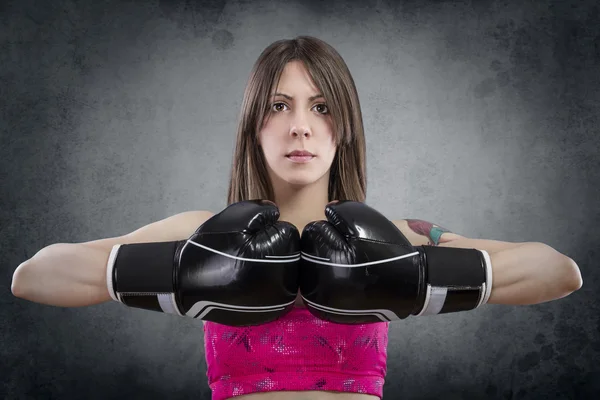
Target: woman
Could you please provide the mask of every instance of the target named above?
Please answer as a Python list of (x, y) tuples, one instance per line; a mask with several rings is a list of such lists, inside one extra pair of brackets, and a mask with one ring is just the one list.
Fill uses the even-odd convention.
[[(252, 199), (269, 199), (278, 206), (281, 220), (290, 222), (301, 232), (312, 221), (326, 220), (325, 207), (333, 200), (364, 202), (366, 190), (365, 142), (360, 106), (354, 82), (344, 61), (331, 46), (315, 38), (300, 37), (273, 43), (261, 54), (254, 67), (245, 92), (228, 195), (228, 205)], [(276, 321), (250, 327), (233, 327), (210, 322), (204, 323), (207, 373), (214, 399), (316, 399), (362, 400), (381, 398), (386, 369), (387, 322), (352, 325), (333, 324), (314, 317), (297, 297), (296, 308)], [(91, 305), (111, 300), (106, 281), (107, 264), (113, 245), (184, 240), (215, 215), (208, 211), (182, 213), (146, 226), (124, 236), (76, 244), (56, 244), (46, 247), (18, 267), (13, 278), (12, 290), (15, 296), (39, 303), (68, 307)], [(561, 298), (580, 288), (582, 283), (578, 267), (572, 260), (543, 243), (515, 243), (464, 238), (425, 221), (399, 220), (393, 222), (412, 244), (485, 250), (490, 256), (493, 269), (493, 284), (489, 302), (499, 304), (534, 304)]]

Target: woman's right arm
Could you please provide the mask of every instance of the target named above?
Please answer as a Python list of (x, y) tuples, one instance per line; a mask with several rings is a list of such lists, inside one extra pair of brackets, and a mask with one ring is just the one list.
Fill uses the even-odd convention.
[(111, 300), (106, 283), (106, 270), (109, 256), (113, 246), (117, 244), (175, 241), (188, 239), (198, 227), (215, 214), (208, 211), (191, 211), (181, 213), (145, 226), (123, 236), (80, 243), (63, 243), (53, 244), (40, 250), (30, 259), (20, 264), (14, 272), (11, 288), (13, 295), (23, 299), (42, 304), (64, 307), (77, 307), (93, 305)]

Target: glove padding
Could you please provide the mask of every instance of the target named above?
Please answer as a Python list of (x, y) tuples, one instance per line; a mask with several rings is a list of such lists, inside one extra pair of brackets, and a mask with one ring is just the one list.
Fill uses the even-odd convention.
[(304, 228), (301, 238), (302, 257), (300, 273), (300, 290), (304, 303), (311, 313), (318, 317), (332, 322), (346, 324), (357, 324), (399, 320), (412, 315), (427, 315), (471, 310), (485, 304), (490, 296), (492, 277), (489, 255), (483, 250), (424, 246), (413, 246), (397, 227), (381, 214), (363, 203), (350, 201), (343, 201), (329, 204), (325, 211), (327, 221), (312, 222)]
[(239, 202), (231, 205), (202, 224), (188, 240), (154, 243), (139, 243), (113, 246), (107, 269), (107, 285), (112, 298), (128, 306), (190, 317), (232, 326), (243, 326), (260, 324), (272, 321), (282, 316), (292, 309), (298, 290), (300, 253), (298, 229), (290, 223), (279, 220), (279, 209), (270, 201), (254, 200)]

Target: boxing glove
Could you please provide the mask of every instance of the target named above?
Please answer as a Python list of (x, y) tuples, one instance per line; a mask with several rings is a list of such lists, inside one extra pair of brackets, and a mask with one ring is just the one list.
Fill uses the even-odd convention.
[(188, 240), (152, 243), (123, 244), (114, 246), (110, 255), (107, 270), (107, 285), (112, 298), (127, 306), (190, 317), (232, 326), (245, 326), (261, 324), (275, 320), (292, 309), (298, 292), (298, 271), (300, 259), (299, 232), (292, 224), (279, 220), (279, 210), (273, 202), (261, 200), (252, 200), (233, 204), (203, 223)]
[(418, 316), (471, 310), (486, 303), (491, 293), (492, 273), (489, 255), (483, 250), (426, 246), (412, 246), (410, 242), (394, 224), (377, 211), (360, 202), (342, 201), (328, 204), (325, 212), (327, 221), (315, 221), (305, 227), (301, 236), (300, 292), (304, 303), (311, 313), (322, 319), (343, 324), (356, 324), (400, 320), (412, 315)]

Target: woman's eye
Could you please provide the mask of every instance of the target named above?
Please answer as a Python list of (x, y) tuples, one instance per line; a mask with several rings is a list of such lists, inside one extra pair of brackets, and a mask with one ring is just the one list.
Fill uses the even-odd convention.
[(319, 104), (314, 107), (316, 107), (318, 112), (322, 114), (326, 114), (328, 113), (328, 109), (326, 105), (324, 104)]
[(272, 110), (277, 112), (282, 111), (283, 111), (283, 108), (281, 107), (285, 107), (285, 104), (283, 103), (274, 103), (272, 106)]
[[(287, 104), (283, 103), (279, 102), (280, 103), (273, 103), (271, 107), (271, 110), (276, 112), (280, 112), (285, 110), (287, 106), (285, 105)], [(315, 107), (320, 114), (328, 114), (329, 111), (327, 106), (324, 104), (317, 104)]]

